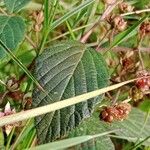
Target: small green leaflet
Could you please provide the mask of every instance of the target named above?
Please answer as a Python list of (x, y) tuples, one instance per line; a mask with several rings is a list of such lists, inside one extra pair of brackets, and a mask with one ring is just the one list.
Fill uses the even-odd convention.
[[(0, 15), (0, 39), (9, 49), (14, 50), (15, 50), (19, 43), (23, 40), (25, 33), (25, 24), (22, 18), (21, 17), (13, 16)], [(4, 51), (0, 45), (0, 58), (3, 58), (5, 55)]]

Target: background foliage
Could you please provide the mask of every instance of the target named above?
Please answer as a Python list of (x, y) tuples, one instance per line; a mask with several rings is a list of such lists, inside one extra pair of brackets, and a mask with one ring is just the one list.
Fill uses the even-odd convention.
[[(46, 0), (42, 1), (38, 0), (28, 1), (30, 0), (4, 0), (0, 2), (0, 117), (5, 118), (4, 116), (15, 114), (19, 112), (28, 110), (34, 107), (41, 106), (92, 91), (107, 86), (108, 78), (110, 86), (137, 77), (137, 72), (141, 70), (149, 75), (150, 55), (149, 56), (150, 49), (149, 28), (141, 27), (143, 22), (149, 23), (149, 11), (150, 4), (149, 0), (138, 1), (140, 0), (123, 1), (135, 8), (130, 10), (122, 9), (120, 5), (122, 1), (116, 1), (108, 6), (108, 1), (94, 0), (79, 1), (67, 0), (62, 1), (56, 0), (52, 1)], [(87, 102), (82, 102), (70, 107), (64, 107), (62, 110), (58, 110), (53, 113), (44, 115), (44, 120), (37, 125), (42, 116), (36, 118), (36, 123), (33, 118), (17, 123), (6, 125), (0, 128), (0, 149), (28, 149), (37, 146), (36, 149), (44, 149), (48, 147), (52, 147), (52, 149), (62, 148), (77, 149), (99, 149), (105, 150), (121, 149), (125, 150), (130, 149), (141, 149), (148, 150), (150, 145), (150, 123), (149, 114), (150, 110), (149, 93), (149, 89), (143, 92), (140, 88), (136, 91), (136, 95), (131, 95), (132, 88), (136, 86), (137, 82), (134, 82), (113, 91), (107, 92), (103, 98), (98, 99), (98, 97), (94, 98)], [(103, 109), (103, 105), (108, 107), (128, 99), (133, 108), (127, 119), (120, 121), (116, 120), (111, 123), (105, 122), (99, 119), (99, 114)], [(122, 23), (127, 23), (126, 27), (121, 31), (113, 16), (119, 16), (123, 17)], [(76, 122), (71, 122), (68, 127), (66, 121), (74, 112), (75, 109), (81, 115), (81, 119), (76, 113)], [(58, 139), (58, 141), (39, 146), (37, 141), (44, 143)], [(87, 107), (92, 117), (87, 118), (85, 114)], [(60, 123), (65, 125), (60, 130)], [(100, 103), (95, 106), (96, 100)], [(55, 88), (57, 81), (59, 85)], [(57, 41), (67, 41), (65, 43)], [(79, 41), (77, 42), (67, 42), (69, 41)], [(48, 97), (43, 99), (44, 95)], [(56, 97), (55, 91), (58, 95)], [(40, 131), (43, 135), (41, 137)], [(106, 61), (107, 67), (104, 61)], [(52, 118), (52, 124), (50, 124)], [(74, 126), (77, 126), (74, 130)]]

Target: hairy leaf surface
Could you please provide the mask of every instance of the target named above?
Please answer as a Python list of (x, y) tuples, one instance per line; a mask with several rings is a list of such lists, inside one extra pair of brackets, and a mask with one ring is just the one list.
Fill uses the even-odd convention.
[[(35, 76), (39, 82), (49, 94), (51, 98), (50, 99), (44, 94), (36, 88), (33, 92), (33, 107), (43, 106), (44, 105), (65, 99), (88, 92), (107, 86), (109, 78), (108, 71), (104, 60), (101, 54), (100, 54), (93, 49), (87, 47), (79, 42), (73, 41), (67, 42), (59, 42), (53, 44), (40, 55), (36, 61), (35, 71), (34, 72)], [(55, 113), (49, 113), (45, 115), (40, 116), (35, 119), (38, 137), (40, 143), (45, 143), (54, 140), (63, 136), (67, 134), (71, 130), (75, 127), (79, 125), (82, 120), (90, 116), (96, 104), (101, 102), (102, 97), (100, 96), (89, 100), (54, 112)]]

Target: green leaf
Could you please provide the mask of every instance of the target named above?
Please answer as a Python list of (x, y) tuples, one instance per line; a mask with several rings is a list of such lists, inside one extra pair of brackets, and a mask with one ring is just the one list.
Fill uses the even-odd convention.
[[(110, 134), (108, 133), (112, 133), (115, 131), (108, 131), (110, 132), (105, 132), (100, 134), (92, 135), (88, 135), (76, 137), (63, 140), (57, 141), (58, 142), (53, 142), (48, 144), (44, 144), (33, 148), (33, 149), (31, 148), (30, 150), (46, 150), (44, 149), (55, 150), (53, 149), (58, 150), (64, 149), (78, 145), (82, 143), (86, 144), (84, 143), (88, 141), (94, 141), (92, 142), (95, 143), (94, 140), (95, 138), (102, 137), (105, 135)], [(92, 145), (89, 145), (90, 147), (94, 146), (95, 144), (89, 143)], [(84, 149), (84, 147), (82, 144), (82, 149)]]
[(4, 0), (5, 5), (7, 9), (10, 13), (17, 12), (21, 9), (29, 2), (31, 1), (29, 0)]
[[(119, 137), (117, 138), (125, 139), (131, 142), (137, 142), (137, 140), (141, 141), (148, 137), (150, 134), (150, 118), (148, 118), (146, 124), (145, 123), (145, 118), (147, 115), (148, 114), (141, 111), (142, 110), (136, 109), (134, 108), (130, 114), (129, 115), (128, 119), (127, 119), (122, 122), (115, 122), (110, 126), (108, 126), (110, 130), (111, 129), (118, 129), (118, 128), (122, 129), (115, 134)], [(144, 145), (150, 146), (150, 139), (149, 139), (143, 143), (141, 144)]]
[[(91, 143), (91, 141), (84, 142), (82, 145), (81, 143), (75, 146), (74, 145), (74, 149), (76, 149), (89, 150), (93, 148), (93, 149), (100, 150), (115, 150), (114, 146), (111, 140), (108, 136), (101, 136), (103, 137), (99, 137), (94, 141), (96, 142)], [(100, 134), (101, 132), (102, 134), (104, 130), (105, 132), (105, 127), (102, 126), (101, 128), (98, 123), (96, 128), (96, 124), (93, 129), (93, 124), (95, 122), (91, 122), (87, 124), (86, 125), (87, 121), (85, 121), (86, 123), (83, 122), (82, 124), (69, 134), (69, 137), (82, 136), (89, 134), (97, 133), (99, 132), (94, 132), (94, 131), (99, 129)], [(91, 126), (92, 128), (90, 128)], [(79, 148), (76, 148), (77, 147)]]
[[(81, 136), (85, 135), (92, 134), (102, 133), (106, 131), (109, 131), (109, 129), (107, 129), (105, 125), (101, 124), (101, 121), (100, 123), (98, 115), (96, 112), (89, 118), (88, 118), (83, 122), (76, 128), (70, 132), (68, 138), (72, 137)], [(111, 140), (108, 136), (102, 136), (104, 137), (100, 137), (95, 140), (95, 144), (96, 150), (115, 150), (114, 146)], [(77, 149), (82, 149), (82, 145), (78, 145), (79, 148)], [(90, 150), (91, 149), (85, 146), (86, 148), (86, 150)], [(94, 148), (94, 145), (93, 146)]]
[[(14, 50), (15, 50), (15, 49), (19, 43), (23, 40), (25, 32), (25, 24), (22, 18), (21, 17), (13, 16), (0, 15), (0, 39), (9, 49)], [(5, 55), (3, 48), (0, 45), (0, 58), (4, 57)]]
[[(110, 124), (99, 120), (99, 113), (95, 112), (92, 116), (78, 126), (77, 128), (70, 132), (69, 137), (76, 136), (82, 136), (88, 134), (93, 134), (100, 133), (116, 129), (117, 131), (112, 135), (110, 137), (128, 140), (128, 141), (133, 142), (137, 142), (137, 140), (142, 141), (149, 136), (150, 130), (149, 125), (150, 127), (150, 117), (147, 122), (147, 123), (143, 129), (143, 127), (145, 120), (146, 113), (144, 113), (138, 109), (135, 109), (134, 107), (129, 115), (129, 117), (123, 121), (114, 122)], [(112, 143), (108, 137), (109, 136), (105, 137), (104, 137), (97, 139), (98, 144), (100, 148), (98, 150), (106, 150), (110, 148), (111, 149), (110, 147), (112, 147)], [(140, 144), (148, 146), (150, 145), (150, 139), (147, 140)], [(108, 142), (109, 140), (109, 144), (106, 143), (106, 141)], [(100, 145), (104, 145), (104, 147), (102, 146)], [(105, 143), (104, 141), (105, 139)]]
[[(94, 49), (88, 48), (83, 44), (75, 41), (66, 42), (62, 42), (54, 43), (37, 58), (34, 72), (35, 76), (44, 89), (46, 90), (51, 97), (51, 100), (44, 94), (36, 88), (33, 92), (33, 107), (43, 106), (58, 101), (86, 93), (107, 86), (109, 78), (108, 71), (104, 60), (100, 53), (96, 52)], [(98, 96), (87, 101), (79, 103), (75, 105), (56, 111), (53, 113), (49, 113), (45, 115), (40, 116), (35, 119), (38, 137), (40, 143), (48, 142), (56, 139), (67, 134), (70, 130), (79, 125), (81, 121), (85, 118), (89, 117), (92, 112), (95, 105), (101, 102), (101, 96)]]

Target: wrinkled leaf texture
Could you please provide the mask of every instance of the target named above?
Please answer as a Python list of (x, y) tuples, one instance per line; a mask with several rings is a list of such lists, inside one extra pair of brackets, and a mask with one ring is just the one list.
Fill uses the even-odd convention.
[[(47, 49), (37, 58), (34, 73), (35, 77), (48, 93), (51, 99), (39, 90), (36, 87), (33, 92), (33, 107), (41, 106), (72, 97), (104, 87), (108, 85), (109, 76), (107, 67), (102, 55), (94, 50), (95, 49), (88, 48), (83, 44), (79, 42), (75, 41), (62, 41), (64, 42), (59, 42), (51, 44), (51, 46)], [(79, 125), (82, 120), (90, 116), (93, 111), (95, 105), (101, 102), (103, 96), (99, 96), (84, 102), (82, 102), (73, 106), (68, 107), (54, 112), (39, 116), (35, 118), (35, 122), (39, 143), (46, 143), (57, 139), (61, 137), (66, 135), (72, 129)]]

